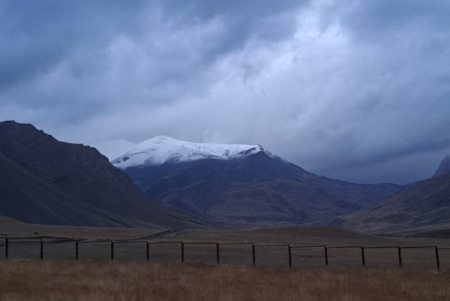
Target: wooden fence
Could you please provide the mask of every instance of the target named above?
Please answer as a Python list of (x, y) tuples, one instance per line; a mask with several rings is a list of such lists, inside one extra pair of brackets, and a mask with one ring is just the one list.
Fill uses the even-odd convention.
[(124, 241), (97, 240), (93, 241), (62, 239), (56, 239), (45, 237), (12, 237), (5, 234), (0, 234), (0, 250), (3, 254), (0, 259), (23, 258), (40, 260), (49, 259), (84, 260), (143, 260), (168, 261), (184, 263), (231, 264), (243, 264), (255, 266), (269, 265), (295, 267), (311, 264), (315, 266), (322, 265), (356, 265), (364, 267), (368, 265), (375, 266), (379, 263), (385, 266), (392, 266), (405, 267), (405, 255), (408, 265), (419, 263), (419, 267), (424, 267), (442, 269), (441, 257), (445, 257), (446, 268), (450, 268), (450, 248), (434, 246), (353, 246), (298, 245), (282, 244), (261, 244), (233, 242), (199, 242), (165, 241), (128, 240)]

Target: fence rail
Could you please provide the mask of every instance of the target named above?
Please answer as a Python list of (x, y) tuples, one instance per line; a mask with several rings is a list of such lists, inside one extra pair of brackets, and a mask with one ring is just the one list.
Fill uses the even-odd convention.
[[(251, 247), (251, 262), (253, 266), (257, 266), (257, 255), (265, 249), (277, 250), (277, 255), (287, 258), (287, 264), (290, 268), (294, 266), (294, 260), (302, 256), (294, 256), (293, 250), (302, 251), (309, 249), (323, 250), (322, 255), (309, 256), (317, 258), (323, 257), (323, 264), (326, 266), (330, 265), (330, 258), (334, 250), (354, 250), (359, 251), (359, 256), (347, 256), (347, 259), (356, 259), (360, 260), (360, 266), (365, 267), (367, 256), (366, 251), (371, 250), (384, 250), (389, 249), (396, 250), (398, 263), (398, 267), (402, 268), (404, 265), (404, 251), (409, 250), (428, 250), (432, 251), (433, 255), (427, 255), (427, 259), (433, 258), (435, 268), (441, 269), (441, 255), (439, 251), (450, 250), (450, 247), (426, 246), (372, 246), (350, 245), (341, 246), (309, 245), (271, 244), (258, 244), (246, 242), (199, 242), (165, 241), (129, 240), (98, 240), (92, 241), (64, 239), (55, 239), (51, 240), (47, 237), (12, 237), (6, 234), (0, 234), (0, 248), (4, 247), (4, 259), (11, 259), (11, 247), (17, 245), (22, 246), (38, 246), (38, 252), (34, 249), (26, 251), (21, 253), (25, 258), (32, 253), (38, 253), (40, 260), (47, 259), (44, 252), (47, 245), (65, 245), (67, 251), (73, 254), (71, 258), (76, 260), (80, 260), (80, 245), (89, 245), (94, 246), (94, 250), (98, 250), (100, 245), (106, 245), (106, 252), (109, 253), (109, 260), (113, 261), (116, 260), (115, 252), (118, 245), (135, 245), (135, 248), (127, 251), (141, 252), (145, 255), (146, 261), (151, 260), (150, 251), (153, 246), (160, 246), (179, 245), (179, 262), (186, 263), (186, 246), (211, 247), (208, 251), (199, 252), (201, 257), (207, 254), (214, 258), (216, 264), (222, 264), (221, 259), (221, 255), (226, 252), (227, 247), (234, 247), (247, 246)], [(66, 246), (73, 243), (73, 250)], [(450, 264), (450, 253), (448, 260)], [(85, 250), (84, 253), (90, 253)]]

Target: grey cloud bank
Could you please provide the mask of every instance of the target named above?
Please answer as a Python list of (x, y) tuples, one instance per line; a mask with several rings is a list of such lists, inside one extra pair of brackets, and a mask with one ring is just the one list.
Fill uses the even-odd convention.
[(388, 0), (368, 1), (176, 1), (134, 1), (130, 3), (119, 1), (0, 1), (0, 119), (31, 123), (62, 140), (92, 144), (107, 140), (124, 139), (137, 142), (159, 135), (200, 142), (261, 144), (267, 149), (317, 174), (363, 183), (386, 182), (406, 183), (432, 176), (444, 155), (450, 153), (450, 20), (450, 5), (445, 1)]

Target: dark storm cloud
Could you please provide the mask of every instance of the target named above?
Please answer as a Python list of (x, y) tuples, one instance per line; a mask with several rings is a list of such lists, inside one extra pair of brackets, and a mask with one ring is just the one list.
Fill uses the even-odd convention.
[(74, 2), (46, 1), (33, 2), (25, 1), (3, 1), (0, 5), (1, 29), (1, 42), (3, 46), (0, 50), (0, 69), (1, 75), (0, 88), (6, 89), (22, 82), (36, 77), (49, 71), (71, 55), (81, 43), (97, 41), (105, 34), (95, 25), (96, 21), (92, 18), (95, 11), (100, 12), (102, 7), (93, 6), (88, 3), (78, 5)]
[[(377, 89), (377, 110), (370, 110), (364, 115), (374, 116), (379, 124), (368, 126), (366, 130), (377, 133), (381, 128), (384, 132), (372, 141), (371, 146), (376, 148), (374, 152), (364, 151), (368, 157), (362, 163), (369, 165), (403, 161), (405, 165), (422, 165), (421, 158), (428, 161), (428, 174), (422, 173), (422, 178), (430, 175), (436, 167), (436, 163), (431, 162), (429, 154), (435, 152), (437, 159), (450, 149), (450, 136), (445, 129), (449, 127), (449, 120), (446, 112), (450, 112), (450, 88), (448, 80), (450, 69), (447, 64), (450, 53), (450, 20), (448, 16), (450, 12), (450, 3), (446, 1), (353, 1), (354, 9), (347, 10), (341, 17), (341, 24), (348, 27), (349, 36), (353, 39), (355, 46), (368, 47), (377, 50), (364, 57), (380, 66), (371, 68), (367, 63), (362, 63), (367, 72), (357, 72), (367, 78), (367, 84), (372, 84), (374, 80), (383, 76), (390, 79)], [(410, 181), (419, 178), (417, 170), (402, 168), (414, 176), (405, 174), (400, 177)], [(406, 164), (407, 157), (414, 157)]]
[(88, 143), (121, 138), (138, 141), (162, 134), (199, 142), (258, 143), (277, 154), (316, 173), (359, 182), (407, 182), (430, 176), (445, 153), (450, 152), (450, 136), (447, 130), (450, 126), (450, 63), (450, 5), (447, 1), (389, 0), (303, 1), (213, 1), (207, 0), (179, 1), (44, 1), (0, 1), (0, 118), (32, 123), (63, 140)]
[(249, 37), (255, 37), (264, 40), (278, 40), (283, 39), (291, 35), (295, 29), (294, 23), (279, 17), (289, 15), (293, 17), (297, 7), (298, 7), (309, 1), (269, 1), (265, 0), (247, 1), (241, 1), (237, 0), (229, 1), (210, 1), (206, 0), (184, 1), (171, 0), (173, 1), (163, 1), (163, 6), (169, 11), (168, 14), (172, 11), (181, 11), (183, 18), (193, 19), (198, 18), (203, 21), (221, 17), (228, 28), (228, 32), (226, 37), (221, 43), (221, 49), (226, 49), (239, 47), (243, 45)]
[(54, 15), (50, 12), (47, 20), (45, 12), (41, 10), (39, 6), (31, 10), (26, 5), (26, 3), (17, 1), (18, 2), (1, 2), (0, 7), (1, 33), (0, 68), (0, 88), (7, 88), (24, 80), (35, 77), (38, 73), (47, 71), (58, 62), (61, 58), (63, 51), (55, 39), (55, 35), (44, 36), (41, 31), (48, 31), (49, 23)]
[(400, 29), (404, 26), (430, 24), (434, 29), (441, 30), (450, 25), (450, 21), (448, 17), (448, 12), (450, 9), (450, 2), (443, 0), (422, 1), (420, 0), (400, 0), (394, 1), (384, 0), (376, 1), (372, 0), (370, 1), (358, 1), (354, 3), (357, 8), (349, 13), (345, 18), (345, 22), (349, 24), (355, 32), (362, 32), (368, 34), (372, 33), (381, 34), (385, 31), (390, 31)]
[[(213, 5), (211, 1), (144, 1), (125, 4), (121, 1), (82, 1), (72, 2), (50, 1), (31, 2), (23, 1), (5, 1), (1, 8), (2, 22), (1, 33), (2, 45), (9, 45), (0, 49), (0, 90), (14, 90), (1, 100), (16, 105), (22, 103), (28, 107), (33, 106), (59, 108), (62, 112), (55, 117), (73, 113), (77, 119), (90, 116), (84, 111), (106, 110), (116, 103), (110, 98), (124, 98), (127, 93), (127, 102), (142, 102), (141, 98), (125, 90), (136, 89), (138, 94), (152, 94), (154, 104), (173, 101), (173, 95), (164, 91), (175, 87), (189, 93), (190, 89), (198, 92), (202, 88), (194, 81), (203, 79), (201, 73), (214, 60), (232, 50), (243, 46), (250, 38), (261, 39), (280, 39), (293, 32), (295, 23), (273, 19), (277, 14), (281, 14), (292, 8), (289, 2), (283, 5), (261, 1), (254, 6), (232, 2), (225, 4)], [(24, 82), (43, 78), (52, 72), (63, 78), (61, 83), (53, 83), (67, 90), (57, 89), (53, 95), (36, 93), (34, 97), (26, 97), (22, 91)], [(66, 110), (62, 100), (81, 107), (90, 106), (85, 110)], [(213, 28), (215, 21), (219, 28), (217, 34), (207, 32), (208, 23)], [(110, 93), (92, 86), (93, 80), (96, 86), (100, 85), (109, 86)], [(114, 75), (115, 79), (107, 78)], [(38, 82), (41, 86), (46, 83)]]
[[(26, 1), (3, 1), (0, 8), (2, 26), (1, 30), (2, 46), (0, 63), (2, 75), (0, 85), (6, 87), (35, 76), (39, 73), (46, 72), (64, 59), (70, 59), (74, 51), (94, 51), (99, 48), (105, 47), (112, 37), (122, 34), (127, 35), (134, 39), (139, 39), (151, 36), (161, 28), (151, 28), (152, 22), (147, 23), (146, 19), (151, 17), (152, 11), (161, 10), (163, 14), (161, 18), (177, 29), (196, 25), (201, 26), (203, 22), (207, 22), (217, 17), (222, 19), (226, 28), (220, 40), (212, 40), (210, 45), (200, 55), (215, 57), (238, 47), (242, 47), (249, 38), (254, 37), (262, 39), (281, 39), (293, 33), (294, 27), (292, 22), (277, 21), (276, 16), (290, 11), (294, 1), (287, 1), (282, 4), (272, 4), (267, 1), (244, 2), (240, 1), (218, 2), (212, 1), (134, 1), (126, 5), (121, 1), (79, 1), (75, 2), (47, 1), (32, 2)], [(174, 20), (170, 20), (174, 16), (179, 16)], [(177, 76), (169, 72), (168, 76)], [(171, 53), (165, 53), (169, 58)], [(91, 60), (85, 64), (92, 64)]]

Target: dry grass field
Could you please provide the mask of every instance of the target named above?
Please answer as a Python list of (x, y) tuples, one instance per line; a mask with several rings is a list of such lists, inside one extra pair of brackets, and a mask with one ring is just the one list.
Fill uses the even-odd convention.
[(450, 272), (423, 271), (404, 269), (322, 268), (300, 269), (285, 269), (238, 267), (232, 266), (224, 267), (152, 263), (112, 263), (61, 261), (10, 261), (0, 261), (0, 301), (75, 300), (112, 301), (137, 300), (256, 300), (260, 301), (269, 300), (344, 300), (348, 301), (355, 300), (375, 301), (384, 300), (450, 300)]
[[(325, 267), (323, 247), (297, 248), (292, 249), (292, 269), (289, 268), (287, 243), (293, 246), (416, 246), (429, 246), (450, 247), (450, 241), (446, 239), (364, 234), (344, 229), (308, 226), (302, 227), (264, 229), (244, 231), (222, 230), (189, 230), (168, 232), (163, 229), (134, 229), (67, 227), (31, 225), (0, 219), (0, 233), (9, 233), (9, 259), (5, 260), (5, 238), (0, 236), (0, 300), (95, 300), (342, 300), (450, 300), (450, 249), (440, 250), (441, 272), (436, 269), (434, 248), (416, 249), (402, 249), (403, 269), (398, 269), (398, 256), (396, 248), (382, 249), (365, 249), (366, 268), (361, 268), (361, 251), (358, 247), (348, 249), (328, 248), (329, 267)], [(252, 267), (252, 242), (256, 247), (256, 268)], [(79, 240), (79, 261), (75, 261), (75, 243), (73, 239)], [(216, 242), (220, 243), (220, 266), (217, 266)], [(40, 237), (43, 237), (43, 261), (39, 261), (40, 255)], [(180, 240), (184, 242), (184, 265), (180, 264), (182, 257)], [(115, 241), (114, 246), (114, 261), (111, 263), (111, 240)], [(194, 242), (213, 242), (213, 244), (190, 244)], [(145, 257), (147, 251), (150, 261)]]

